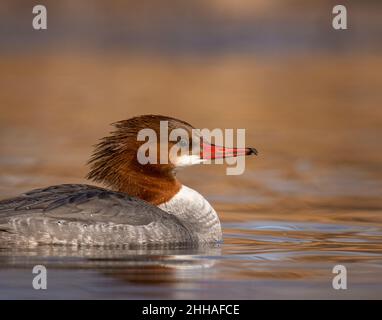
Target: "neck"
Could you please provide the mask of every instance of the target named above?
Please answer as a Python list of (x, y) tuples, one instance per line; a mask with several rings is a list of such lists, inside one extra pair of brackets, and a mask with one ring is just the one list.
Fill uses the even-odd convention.
[(168, 201), (176, 195), (181, 188), (181, 185), (174, 175), (170, 174), (157, 174), (153, 173), (147, 174), (131, 170), (122, 174), (117, 186), (116, 187), (117, 191), (122, 192), (149, 202), (155, 205), (159, 205)]

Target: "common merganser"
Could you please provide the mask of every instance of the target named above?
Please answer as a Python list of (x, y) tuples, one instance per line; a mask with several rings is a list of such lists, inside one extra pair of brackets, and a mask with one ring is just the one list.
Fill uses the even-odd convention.
[[(195, 244), (221, 242), (222, 232), (218, 215), (206, 199), (196, 191), (180, 183), (176, 178), (176, 168), (185, 165), (184, 160), (179, 157), (165, 164), (153, 163), (141, 164), (137, 159), (137, 152), (143, 142), (137, 140), (137, 135), (140, 130), (150, 128), (159, 135), (161, 121), (167, 121), (169, 130), (182, 128), (191, 137), (194, 128), (186, 122), (174, 118), (157, 115), (144, 115), (114, 123), (115, 129), (109, 136), (105, 137), (95, 146), (95, 150), (89, 162), (91, 169), (86, 178), (105, 185), (110, 189), (83, 184), (65, 184), (29, 191), (17, 197), (0, 201), (0, 243), (29, 244), (105, 245), (144, 246)], [(207, 159), (215, 159), (243, 155), (258, 154), (255, 148), (233, 148), (219, 147), (199, 139), (200, 148), (198, 154), (193, 154), (192, 164), (200, 163)], [(189, 140), (181, 147), (186, 147), (192, 155), (192, 138), (184, 138)], [(168, 141), (168, 148), (180, 141)], [(207, 157), (206, 150), (210, 151)]]

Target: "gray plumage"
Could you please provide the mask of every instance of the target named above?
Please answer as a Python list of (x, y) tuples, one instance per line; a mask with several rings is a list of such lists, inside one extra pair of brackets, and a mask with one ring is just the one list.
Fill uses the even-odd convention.
[(120, 193), (93, 186), (76, 184), (64, 184), (31, 191), (15, 198), (0, 201), (0, 242), (37, 244), (39, 243), (50, 244), (97, 245), (126, 245), (130, 246), (139, 245), (159, 245), (163, 244), (172, 245), (194, 243), (196, 236), (189, 227), (177, 217), (145, 201)]

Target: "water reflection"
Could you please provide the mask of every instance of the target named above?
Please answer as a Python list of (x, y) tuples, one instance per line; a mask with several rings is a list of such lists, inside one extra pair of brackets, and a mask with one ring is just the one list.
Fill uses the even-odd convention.
[(82, 299), (91, 298), (167, 298), (171, 299), (226, 298), (324, 298), (335, 298), (335, 292), (331, 289), (332, 269), (335, 264), (343, 264), (349, 268), (353, 290), (345, 293), (341, 298), (376, 297), (382, 295), (382, 287), (379, 280), (382, 273), (382, 256), (379, 249), (382, 245), (382, 230), (379, 226), (369, 225), (300, 222), (269, 220), (256, 220), (243, 222), (223, 223), (225, 241), (224, 245), (170, 249), (166, 248), (138, 249), (53, 246), (39, 246), (31, 248), (8, 247), (0, 249), (0, 298), (11, 291), (14, 297), (38, 298), (35, 292), (30, 290), (31, 272), (34, 265), (41, 264), (48, 268), (49, 276), (49, 294), (46, 298), (62, 298), (62, 292), (69, 297)]
[(39, 246), (31, 248), (0, 248), (0, 269), (10, 269), (15, 270), (28, 268), (32, 270), (33, 266), (40, 264), (46, 266), (48, 270), (85, 270), (99, 273), (100, 276), (104, 276), (122, 283), (139, 284), (146, 285), (177, 284), (185, 277), (187, 278), (192, 272), (196, 272), (213, 267), (215, 263), (214, 258), (221, 255), (221, 245), (213, 245), (188, 248), (187, 247), (174, 249), (164, 248), (149, 249), (145, 248), (130, 249), (120, 248), (85, 247), (53, 246)]

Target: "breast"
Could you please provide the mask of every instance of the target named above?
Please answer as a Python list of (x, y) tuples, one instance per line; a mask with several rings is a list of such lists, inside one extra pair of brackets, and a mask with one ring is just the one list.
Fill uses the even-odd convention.
[(222, 232), (219, 218), (215, 210), (205, 198), (199, 193), (191, 188), (183, 185), (175, 196), (167, 202), (160, 204), (158, 207), (165, 211), (174, 215), (179, 218), (182, 223), (192, 230), (198, 238), (198, 242), (218, 242), (222, 240)]

